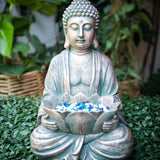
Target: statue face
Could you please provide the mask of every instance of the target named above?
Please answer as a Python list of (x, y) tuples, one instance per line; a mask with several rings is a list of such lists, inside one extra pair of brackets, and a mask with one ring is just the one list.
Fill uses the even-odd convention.
[(93, 19), (89, 17), (73, 17), (68, 20), (67, 31), (67, 33), (68, 39), (72, 48), (76, 51), (80, 52), (87, 51), (89, 49), (93, 42), (95, 35), (95, 31), (94, 27), (95, 23), (94, 19)]

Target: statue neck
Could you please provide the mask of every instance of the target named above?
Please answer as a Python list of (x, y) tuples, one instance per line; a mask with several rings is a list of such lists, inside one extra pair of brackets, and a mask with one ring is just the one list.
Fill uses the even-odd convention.
[(88, 61), (92, 61), (92, 50), (87, 51), (89, 52), (81, 53), (82, 52), (78, 53), (77, 52), (75, 53), (74, 51), (70, 50), (69, 55), (69, 62), (71, 59), (72, 63), (76, 64), (78, 63), (82, 64), (80, 63), (87, 63)]
[(79, 51), (72, 48), (71, 49), (71, 53), (79, 56), (87, 55), (91, 53), (91, 49)]

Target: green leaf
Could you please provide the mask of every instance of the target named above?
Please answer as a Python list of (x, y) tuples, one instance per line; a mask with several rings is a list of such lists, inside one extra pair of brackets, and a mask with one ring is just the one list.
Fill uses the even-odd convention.
[(37, 54), (35, 55), (38, 56), (42, 54), (45, 53), (46, 49), (45, 45), (41, 43), (37, 36), (33, 35), (31, 36), (28, 32), (27, 35), (26, 35), (31, 43), (35, 49)]
[(6, 0), (10, 3), (16, 5), (24, 5), (34, 3), (41, 2), (43, 0)]
[(122, 10), (125, 14), (125, 12), (130, 12), (134, 10), (135, 8), (135, 4), (126, 4), (122, 6)]
[(104, 25), (106, 23), (103, 23), (109, 21), (112, 16), (109, 14), (108, 14), (106, 15), (102, 18), (101, 24)]
[(128, 72), (130, 75), (131, 76), (134, 78), (139, 79), (137, 80), (141, 80), (141, 78), (138, 73), (134, 70), (130, 68), (129, 67)]
[(115, 72), (117, 76), (119, 75), (123, 75), (124, 76), (125, 75), (125, 71), (121, 69), (117, 68), (115, 68)]
[(19, 18), (15, 17), (13, 19), (14, 33), (16, 35), (23, 35), (25, 31), (29, 31), (30, 25), (30, 21), (27, 20), (23, 18)]
[(137, 32), (141, 41), (143, 38), (143, 34), (141, 29), (138, 24), (132, 24), (131, 27), (132, 32)]
[(96, 4), (96, 6), (98, 6), (102, 4), (102, 3), (106, 1), (107, 0), (99, 0)]
[(41, 66), (35, 65), (37, 66), (29, 67), (27, 70), (27, 72), (35, 71), (39, 71), (42, 72)]
[(114, 18), (117, 23), (119, 23), (120, 19), (119, 15), (118, 14), (114, 14)]
[(109, 39), (106, 43), (106, 47), (108, 50), (112, 48), (113, 44), (111, 40), (110, 42)]
[(12, 52), (13, 50), (14, 54), (16, 52), (21, 52), (25, 54), (26, 57), (28, 53), (30, 48), (28, 44), (20, 42), (18, 42), (14, 44)]
[(41, 2), (45, 3), (48, 2), (48, 3), (57, 4), (58, 2), (58, 4), (62, 2), (66, 2), (66, 0), (6, 0), (10, 3), (16, 5), (24, 5), (36, 3)]
[(138, 73), (141, 73), (143, 68), (143, 62), (141, 58), (139, 56), (137, 60), (138, 60)]
[(19, 56), (20, 60), (24, 63), (22, 64), (27, 67), (27, 68), (32, 67), (36, 65), (36, 64), (37, 63), (32, 60), (28, 59), (28, 57), (26, 57), (20, 52), (19, 51)]
[(9, 22), (11, 20), (12, 16), (13, 15), (7, 14), (0, 14), (0, 21), (3, 21), (1, 20)]
[(115, 44), (115, 48), (117, 51), (117, 53), (119, 48), (120, 44), (119, 46), (120, 42), (120, 37), (118, 37)]
[(126, 73), (123, 69), (115, 68), (115, 72), (116, 76), (119, 81), (122, 81), (126, 74)]
[(141, 12), (137, 14), (136, 13), (135, 17), (143, 22), (146, 22), (151, 29), (153, 25), (152, 24), (152, 23), (150, 19), (145, 13)]
[(18, 0), (20, 1), (16, 1), (16, 3), (14, 2), (16, 4), (24, 4), (29, 8), (35, 11), (39, 11), (39, 12), (48, 16), (50, 16), (54, 14), (55, 14), (57, 7), (57, 5), (59, 5), (63, 2), (65, 2), (65, 0), (40, 0), (30, 1), (32, 2), (28, 1), (23, 1), (25, 2)]
[(18, 136), (19, 130), (15, 130), (14, 134), (13, 132), (13, 137), (16, 138)]
[(21, 77), (19, 76), (27, 70), (27, 68), (25, 66), (16, 64), (7, 65), (5, 64), (0, 64), (0, 73), (7, 75)]
[(30, 54), (26, 57), (29, 59), (34, 61), (38, 63), (47, 63), (51, 61), (52, 57), (53, 56), (49, 56), (45, 55), (36, 57), (34, 54)]
[(39, 11), (39, 12), (48, 16), (53, 16), (51, 15), (55, 14), (57, 7), (56, 6), (44, 5), (43, 5)]
[(132, 35), (129, 29), (129, 28), (126, 27), (124, 28), (121, 30), (120, 29), (121, 39), (120, 37), (121, 40), (128, 39), (129, 41), (129, 38), (132, 38)]
[(55, 14), (57, 8), (56, 5), (44, 5), (43, 2), (40, 6), (40, 4), (36, 4), (26, 5), (33, 10), (38, 11), (43, 14), (48, 15), (46, 16), (50, 16), (54, 14)]
[(5, 21), (2, 21), (0, 24), (0, 54), (1, 54), (6, 57), (10, 57), (9, 58), (11, 57), (11, 53), (13, 40), (13, 33), (14, 29), (12, 25), (12, 24), (9, 23)]
[(113, 29), (114, 27), (114, 25), (113, 24), (109, 24), (105, 26), (104, 29), (105, 31), (109, 31)]
[(67, 0), (46, 0), (44, 1), (49, 2), (55, 4), (59, 4), (63, 2), (67, 2)]
[(108, 13), (112, 8), (114, 6), (110, 5), (107, 5), (103, 10), (105, 14), (109, 14)]

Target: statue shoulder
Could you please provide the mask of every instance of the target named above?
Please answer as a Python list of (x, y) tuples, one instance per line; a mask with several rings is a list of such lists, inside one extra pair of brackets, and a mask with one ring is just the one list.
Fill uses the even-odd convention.
[(95, 51), (94, 49), (95, 55), (97, 55), (98, 56), (101, 62), (102, 66), (104, 66), (102, 65), (112, 64), (111, 61), (109, 57), (103, 54), (98, 51)]
[(60, 52), (60, 53), (53, 57), (50, 63), (50, 64), (54, 64), (57, 63), (55, 64), (60, 63), (62, 62), (62, 58), (68, 54), (68, 50), (66, 49)]

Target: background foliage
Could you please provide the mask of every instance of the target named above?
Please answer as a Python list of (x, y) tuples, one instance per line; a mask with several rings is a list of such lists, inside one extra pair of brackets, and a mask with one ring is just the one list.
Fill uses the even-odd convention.
[[(37, 158), (31, 153), (30, 144), (30, 137), (31, 133), (35, 127), (36, 123), (37, 114), (40, 103), (40, 97), (21, 97), (9, 96), (8, 98), (0, 97), (0, 125), (1, 123), (0, 130), (0, 159), (6, 160), (11, 159), (28, 160), (36, 160)], [(132, 132), (134, 140), (134, 146), (133, 153), (129, 160), (158, 160), (160, 156), (160, 129), (159, 125), (160, 121), (160, 112), (159, 114), (160, 106), (160, 97), (158, 96), (151, 97), (147, 96), (142, 96), (138, 98), (131, 99), (128, 95), (123, 95), (122, 102), (124, 107), (122, 112), (126, 121), (127, 121)]]
[(159, 86), (160, 82), (160, 71), (159, 69), (157, 73), (153, 73), (150, 77), (147, 83), (145, 83), (142, 87), (142, 92), (144, 95), (148, 95), (153, 96), (157, 94), (159, 94), (160, 96), (160, 84)]
[[(103, 0), (100, 5), (104, 4), (103, 13), (101, 19), (100, 25), (97, 36), (99, 40), (101, 48), (101, 52), (107, 55), (111, 58), (113, 66), (115, 67), (115, 71), (119, 81), (122, 81), (136, 78), (137, 79), (141, 80), (140, 75), (142, 71), (142, 60), (134, 55), (134, 51), (137, 45), (138, 46), (140, 41), (148, 41), (152, 37), (151, 33), (152, 29), (152, 22), (149, 14), (147, 10), (143, 6), (143, 1), (139, 0), (129, 0), (131, 1), (125, 0), (121, 1), (115, 0), (111, 0), (109, 4), (105, 5)], [(137, 61), (138, 67), (134, 66)]]
[[(0, 64), (2, 63), (3, 70), (2, 68), (0, 72), (4, 74), (15, 75), (20, 76), (23, 72), (27, 72), (29, 67), (36, 67), (34, 69), (38, 70), (38, 65), (40, 70), (39, 64), (50, 61), (51, 57), (46, 57), (47, 52), (52, 52), (60, 53), (60, 51), (64, 49), (63, 44), (60, 42), (64, 41), (64, 37), (62, 23), (62, 15), (66, 7), (70, 4), (72, 0), (33, 0), (29, 1), (25, 0), (7, 0), (7, 5), (4, 10), (3, 14), (0, 15), (0, 42), (5, 45), (0, 45)], [(132, 79), (141, 79), (141, 75), (143, 67), (142, 60), (134, 56), (134, 48), (138, 45), (140, 41), (151, 41), (152, 37), (152, 23), (150, 15), (143, 5), (143, 0), (121, 0), (123, 1), (115, 0), (90, 0), (98, 9), (100, 13), (100, 20), (101, 18), (99, 29), (97, 33), (97, 37), (100, 44), (100, 51), (110, 57), (115, 68), (115, 70), (118, 80), (120, 81)], [(28, 32), (31, 24), (35, 21), (33, 14), (34, 10), (49, 16), (56, 13), (56, 21), (58, 22), (60, 33), (60, 38), (55, 46), (48, 49), (45, 45), (41, 43), (35, 35), (30, 35), (26, 34), (26, 30)], [(24, 64), (20, 66), (16, 64), (16, 68), (20, 67), (19, 72), (10, 72), (8, 68), (11, 66), (6, 67), (5, 60), (6, 57), (12, 58), (13, 54), (10, 53), (18, 53), (21, 60), (24, 61)], [(16, 43), (16, 38), (17, 34), (18, 36), (25, 35), (28, 39), (28, 43)], [(12, 9), (15, 5), (21, 13), (23, 17), (20, 18), (12, 16)], [(35, 53), (28, 55), (29, 49), (29, 43), (35, 48)], [(138, 67), (135, 66), (135, 61), (138, 63)], [(13, 59), (9, 62), (12, 63)]]
[[(29, 33), (31, 24), (33, 24), (36, 20), (33, 13), (36, 11), (46, 15), (49, 16), (53, 15), (56, 11), (57, 5), (60, 5), (64, 0), (33, 0), (29, 1), (25, 0), (6, 0), (8, 1), (4, 1), (4, 5), (5, 5), (1, 12), (0, 17), (0, 73), (3, 74), (8, 75), (15, 76), (19, 77), (22, 73), (37, 70), (41, 71), (41, 68), (42, 64), (47, 63), (51, 60), (51, 56), (49, 56), (49, 53), (53, 51), (40, 41), (36, 35), (30, 35)], [(17, 37), (21, 37), (19, 36), (24, 36), (28, 39), (26, 43), (19, 42), (17, 41)], [(20, 13), (20, 16), (14, 16), (13, 11), (16, 7), (17, 12)], [(34, 48), (34, 53), (30, 54), (28, 54), (31, 46)], [(11, 68), (16, 68), (13, 70), (9, 69)]]

